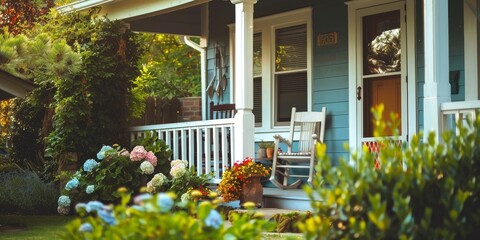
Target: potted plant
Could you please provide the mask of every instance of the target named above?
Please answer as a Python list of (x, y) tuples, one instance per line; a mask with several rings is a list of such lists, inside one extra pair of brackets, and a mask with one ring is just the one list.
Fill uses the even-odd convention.
[(268, 142), (266, 142), (262, 140), (262, 141), (258, 143), (259, 150), (258, 148), (257, 154), (258, 158), (264, 158), (268, 157), (266, 155), (266, 150), (268, 146)]
[(266, 155), (268, 159), (272, 159), (273, 157), (275, 145), (274, 142), (266, 142), (265, 146), (266, 150)]
[(263, 186), (261, 185), (260, 178), (270, 175), (270, 169), (259, 163), (254, 162), (252, 158), (247, 157), (242, 161), (236, 161), (234, 166), (226, 169), (222, 176), (222, 179), (219, 185), (218, 190), (224, 201), (227, 202), (237, 200), (242, 204), (246, 202), (254, 202), (257, 207), (261, 206), (263, 194)]

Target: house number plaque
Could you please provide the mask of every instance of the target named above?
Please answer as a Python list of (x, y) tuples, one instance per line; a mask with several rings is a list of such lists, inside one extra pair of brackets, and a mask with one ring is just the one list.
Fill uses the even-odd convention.
[(338, 41), (337, 32), (331, 32), (327, 33), (323, 33), (318, 35), (317, 38), (317, 45), (320, 46), (324, 46), (337, 44)]

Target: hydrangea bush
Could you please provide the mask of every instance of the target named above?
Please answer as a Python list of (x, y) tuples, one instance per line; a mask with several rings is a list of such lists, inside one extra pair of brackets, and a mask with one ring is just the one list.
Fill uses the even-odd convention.
[[(184, 160), (179, 160), (167, 161), (172, 151), (160, 140), (150, 137), (148, 141), (143, 139), (143, 143), (152, 144), (147, 146), (138, 145), (133, 148), (131, 153), (117, 145), (111, 146), (103, 146), (97, 154), (97, 159), (89, 159), (85, 161), (81, 169), (74, 174), (66, 184), (62, 195), (58, 201), (58, 212), (64, 214), (68, 213), (72, 203), (81, 201), (96, 200), (101, 200), (107, 203), (112, 203), (119, 199), (116, 189), (120, 187), (126, 187), (130, 189), (130, 193), (138, 193), (141, 187), (146, 187), (147, 191), (151, 193), (155, 193), (163, 191), (170, 191), (180, 196), (191, 189), (197, 189), (204, 186), (210, 180), (210, 176), (204, 174), (197, 176), (196, 172), (188, 169), (188, 162)], [(164, 173), (169, 172), (170, 180)]]
[[(214, 198), (209, 201), (204, 201), (200, 203), (196, 201), (188, 201), (184, 202), (178, 201), (173, 193), (159, 193), (155, 194), (145, 193), (136, 196), (133, 200), (134, 205), (128, 205), (132, 199), (124, 187), (118, 190), (121, 196), (121, 203), (117, 205), (105, 205), (100, 202), (94, 201), (77, 204), (75, 208), (81, 216), (68, 224), (66, 232), (60, 236), (64, 239), (201, 239), (261, 239), (261, 233), (265, 231), (272, 231), (276, 225), (265, 220), (251, 219), (246, 215), (233, 217), (232, 227), (225, 227), (225, 217), (216, 210), (216, 204), (219, 200)], [(194, 192), (193, 195), (199, 194)]]

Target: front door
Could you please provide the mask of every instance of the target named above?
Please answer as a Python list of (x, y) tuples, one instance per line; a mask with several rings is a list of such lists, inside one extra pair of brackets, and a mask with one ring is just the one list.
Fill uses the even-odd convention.
[(396, 128), (397, 132), (395, 134), (393, 129), (388, 127), (382, 136), (392, 136), (398, 134), (404, 140), (407, 132), (407, 96), (406, 67), (406, 38), (404, 9), (405, 3), (401, 2), (393, 3), (375, 6), (358, 10), (356, 25), (357, 37), (357, 121), (357, 134), (359, 142), (363, 144), (369, 144), (374, 142), (374, 130), (373, 117), (371, 109), (379, 104), (383, 104), (384, 109), (382, 118), (386, 121), (390, 121), (392, 112), (398, 124)]

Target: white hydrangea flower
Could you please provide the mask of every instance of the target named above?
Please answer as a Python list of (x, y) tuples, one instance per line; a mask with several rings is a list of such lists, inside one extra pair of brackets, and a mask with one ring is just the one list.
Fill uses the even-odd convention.
[(179, 178), (183, 176), (186, 172), (186, 165), (185, 165), (182, 163), (178, 163), (171, 168), (170, 173), (173, 178)]
[(142, 174), (152, 174), (154, 171), (154, 167), (151, 163), (147, 161), (143, 161), (140, 166), (140, 168), (142, 172)]
[(182, 164), (186, 167), (188, 167), (188, 161), (179, 159), (171, 161), (171, 165), (172, 169), (175, 165), (179, 164)]

